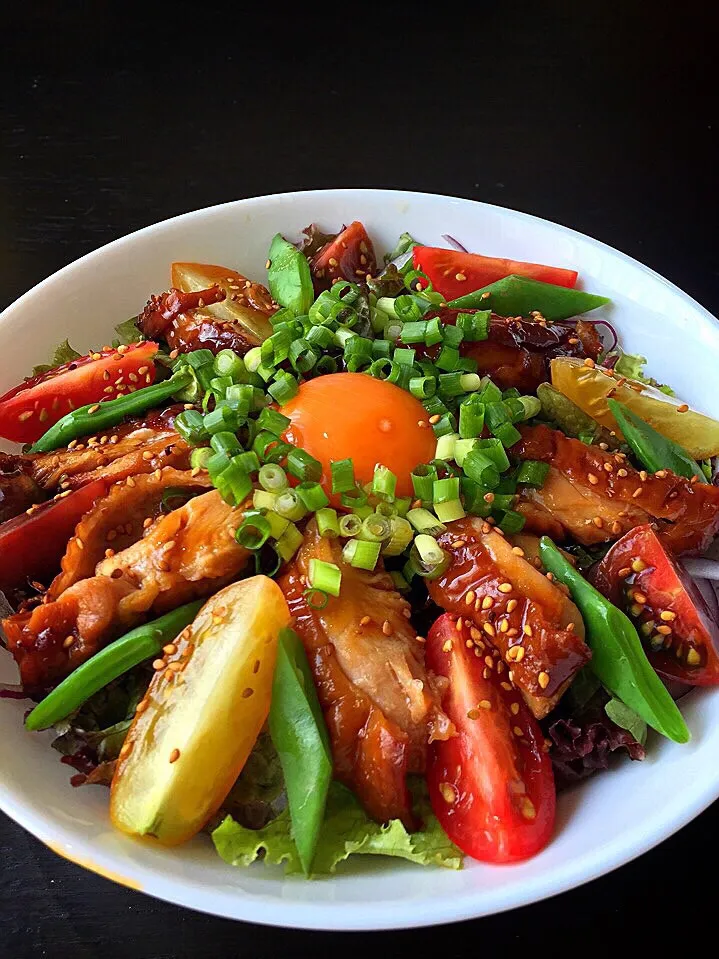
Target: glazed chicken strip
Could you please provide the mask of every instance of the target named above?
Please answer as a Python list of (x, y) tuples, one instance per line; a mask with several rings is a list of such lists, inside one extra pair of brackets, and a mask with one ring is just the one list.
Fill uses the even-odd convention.
[(487, 669), (507, 673), (507, 678), (518, 687), (535, 716), (541, 719), (554, 708), (576, 673), (592, 656), (584, 641), (584, 626), (579, 611), (560, 586), (551, 582), (528, 561), (520, 547), (514, 547), (488, 524), (476, 517), (453, 522), (451, 530), (442, 534), (438, 541), (452, 559), (445, 573), (428, 583), (431, 598), (446, 611), (458, 614), (474, 626), (471, 634), (475, 644), (475, 655), (484, 659)]
[(192, 499), (174, 511), (155, 520), (138, 542), (98, 563), (92, 576), (74, 583), (54, 600), (3, 620), (3, 625), (10, 649), (19, 665), (22, 682), (27, 689), (42, 689), (58, 681), (95, 653), (99, 648), (151, 616), (157, 616), (194, 599), (210, 595), (237, 577), (243, 570), (250, 554), (235, 541), (235, 532), (244, 516), (243, 507), (232, 508), (213, 489)]
[(517, 509), (526, 517), (526, 529), (562, 540), (568, 534), (585, 545), (615, 540), (634, 527), (652, 522), (666, 546), (676, 554), (704, 551), (719, 530), (719, 488), (703, 483), (694, 483), (667, 470), (651, 474), (633, 469), (622, 452), (613, 453), (568, 437), (562, 433), (544, 426), (521, 428), (522, 439), (512, 448), (512, 454), (521, 459), (539, 460), (550, 464), (549, 475), (540, 489), (523, 489)]
[[(320, 536), (313, 520), (306, 530), (306, 539), (281, 584), (307, 652), (330, 733), (337, 777), (358, 795), (368, 813), (380, 822), (399, 817), (409, 827), (413, 822), (405, 775), (424, 770), (427, 742), (448, 738), (453, 728), (440, 708), (437, 681), (425, 671), (422, 645), (408, 619), (409, 605), (397, 592), (390, 576), (382, 570), (364, 571), (342, 564), (340, 545)], [(321, 611), (310, 607), (305, 596), (309, 564), (313, 558), (341, 565), (343, 575), (341, 598), (331, 598)]]

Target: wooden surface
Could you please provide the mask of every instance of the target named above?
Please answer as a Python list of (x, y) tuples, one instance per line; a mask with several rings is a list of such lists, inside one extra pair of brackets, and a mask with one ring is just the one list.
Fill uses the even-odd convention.
[[(0, 307), (73, 259), (127, 232), (184, 211), (244, 196), (329, 186), (381, 186), (457, 194), (527, 211), (574, 227), (631, 254), (677, 283), (715, 313), (719, 311), (716, 60), (711, 47), (713, 5), (686, 3), (665, 16), (659, 4), (585, 3), (475, 4), (442, 15), (442, 23), (422, 22), (418, 12), (403, 4), (397, 18), (365, 8), (327, 13), (315, 7), (297, 10), (297, 23), (288, 23), (276, 9), (266, 22), (240, 7), (233, 24), (205, 5), (175, 4), (166, 19), (151, 24), (143, 7), (34, 2), (4, 13), (0, 171)], [(0, 959), (42, 956), (86, 959), (311, 955), (337, 949), (349, 958), (377, 948), (384, 954), (462, 956), (470, 948), (494, 956), (561, 944), (560, 954), (606, 954), (638, 935), (647, 951), (691, 935), (707, 902), (695, 880), (698, 863), (716, 857), (719, 813), (715, 807), (661, 847), (612, 875), (550, 902), (458, 927), (367, 936), (331, 936), (267, 929), (201, 916), (125, 890), (59, 859), (8, 819), (0, 816)]]

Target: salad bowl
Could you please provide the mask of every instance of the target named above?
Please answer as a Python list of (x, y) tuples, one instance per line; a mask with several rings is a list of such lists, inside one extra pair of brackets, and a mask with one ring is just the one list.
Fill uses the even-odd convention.
[[(223, 917), (299, 928), (353, 930), (404, 928), (473, 918), (517, 907), (573, 888), (624, 864), (676, 832), (719, 796), (719, 772), (713, 759), (719, 751), (719, 697), (698, 689), (682, 699), (682, 710), (692, 734), (691, 743), (680, 745), (652, 736), (644, 763), (623, 763), (560, 794), (554, 839), (529, 862), (497, 866), (468, 860), (461, 871), (424, 868), (378, 857), (361, 857), (340, 866), (334, 877), (308, 882), (284, 875), (279, 867), (230, 868), (217, 856), (208, 837), (202, 834), (182, 847), (170, 849), (132, 839), (111, 829), (106, 791), (99, 787), (76, 789), (69, 783), (68, 769), (48, 746), (51, 734), (31, 734), (22, 727), (27, 701), (0, 698), (3, 733), (0, 743), (0, 808), (61, 856), (117, 882), (168, 901)], [(616, 329), (626, 350), (648, 357), (652, 374), (701, 411), (719, 417), (719, 404), (713, 387), (715, 358), (719, 353), (719, 325), (700, 305), (650, 269), (603, 244), (564, 227), (521, 213), (457, 198), (377, 190), (326, 190), (246, 199), (187, 214), (143, 229), (83, 257), (29, 291), (0, 316), (0, 347), (4, 359), (0, 380), (0, 394), (13, 385), (21, 372), (45, 361), (54, 343), (64, 338), (83, 351), (109, 339), (117, 323), (140, 312), (150, 291), (166, 289), (168, 264), (174, 260), (229, 264), (252, 277), (263, 277), (269, 239), (279, 232), (294, 240), (311, 221), (329, 229), (361, 218), (379, 250), (391, 249), (398, 235), (406, 231), (429, 245), (439, 245), (447, 233), (473, 251), (579, 270), (585, 288), (612, 298), (602, 314)], [(0, 684), (18, 682), (13, 658), (0, 649)]]

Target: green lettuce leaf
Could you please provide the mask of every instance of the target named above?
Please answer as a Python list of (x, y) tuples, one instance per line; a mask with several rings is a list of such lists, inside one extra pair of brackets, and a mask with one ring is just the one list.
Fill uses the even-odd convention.
[(612, 698), (605, 706), (605, 714), (618, 726), (629, 731), (636, 741), (642, 745), (645, 745), (647, 737), (647, 724), (635, 711), (616, 698)]
[[(425, 827), (418, 833), (409, 833), (398, 819), (382, 827), (368, 818), (351, 792), (337, 782), (332, 782), (328, 796), (325, 820), (313, 863), (313, 875), (327, 875), (335, 872), (338, 864), (354, 854), (384, 855), (403, 858), (422, 865), (437, 865), (455, 869), (461, 868), (463, 855), (447, 838), (424, 796), (418, 805)], [(301, 874), (302, 870), (292, 837), (289, 813), (286, 809), (279, 817), (260, 830), (245, 829), (229, 816), (211, 833), (218, 855), (231, 865), (248, 866), (259, 858), (270, 864), (284, 863), (286, 874)]]
[(41, 364), (34, 367), (32, 373), (32, 377), (42, 374), (80, 358), (82, 354), (78, 352), (70, 345), (68, 340), (66, 339), (56, 347), (51, 360), (49, 364)]
[(652, 377), (647, 377), (644, 373), (644, 368), (647, 362), (646, 357), (626, 353), (622, 353), (614, 366), (615, 371), (622, 376), (642, 382), (654, 387), (665, 393), (666, 395), (673, 396), (674, 392), (672, 388), (666, 385), (661, 384)]
[(115, 328), (116, 338), (112, 345), (127, 345), (144, 340), (145, 338), (135, 324), (139, 317), (135, 316), (119, 324)]

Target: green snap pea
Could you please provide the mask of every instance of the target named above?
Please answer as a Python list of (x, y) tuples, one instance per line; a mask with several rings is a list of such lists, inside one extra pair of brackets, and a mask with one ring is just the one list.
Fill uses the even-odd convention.
[(305, 256), (278, 233), (271, 242), (268, 257), (268, 286), (273, 298), (282, 306), (292, 310), (298, 317), (307, 314), (314, 299), (313, 285), (309, 265)]
[(611, 693), (638, 714), (648, 725), (675, 742), (684, 743), (689, 741), (690, 735), (679, 709), (647, 659), (635, 628), (627, 616), (610, 602), (581, 576), (556, 547), (552, 540), (545, 536), (540, 539), (539, 554), (545, 568), (560, 582), (569, 588), (572, 598), (580, 610), (587, 632), (587, 640), (592, 652), (591, 669)]
[(539, 311), (546, 320), (567, 319), (593, 310), (609, 302), (608, 298), (583, 291), (554, 285), (515, 275), (511, 275), (447, 303), (449, 307), (455, 309), (489, 309), (502, 316), (529, 316), (532, 311)]
[(192, 378), (191, 372), (183, 368), (168, 379), (112, 400), (86, 405), (70, 412), (50, 428), (30, 449), (29, 453), (46, 453), (68, 445), (72, 440), (95, 434), (118, 424), (127, 416), (140, 414), (162, 403), (188, 386)]
[(170, 642), (192, 621), (205, 601), (201, 600), (180, 607), (153, 621), (136, 628), (103, 649), (69, 675), (33, 709), (26, 719), (25, 727), (32, 731), (44, 729), (65, 718), (77, 709), (99, 690), (140, 663), (158, 654), (166, 644)]
[(625, 405), (613, 399), (607, 399), (608, 406), (629, 446), (644, 466), (653, 473), (666, 468), (676, 474), (690, 479), (695, 475), (702, 484), (708, 481), (700, 465), (680, 446), (653, 428)]
[(332, 764), (329, 738), (308, 662), (301, 640), (292, 629), (286, 628), (280, 632), (269, 719), (271, 738), (279, 756), (284, 776), (292, 825), (292, 833), (304, 872), (309, 875), (323, 820), (327, 793), (332, 775)]

